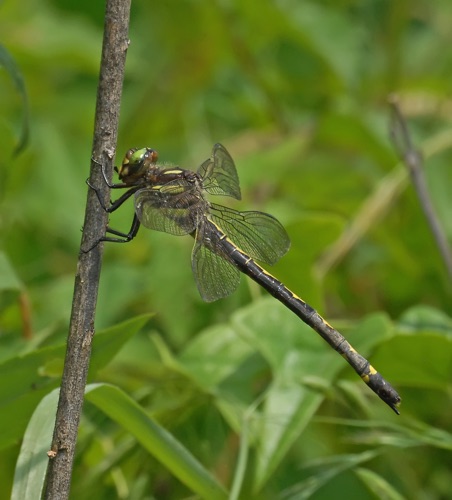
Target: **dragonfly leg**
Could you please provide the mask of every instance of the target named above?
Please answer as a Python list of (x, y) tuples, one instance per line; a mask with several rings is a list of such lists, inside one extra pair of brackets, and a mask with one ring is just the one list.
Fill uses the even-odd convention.
[[(133, 194), (141, 187), (139, 186), (135, 186), (131, 188), (116, 200), (114, 201), (110, 200), (110, 206), (106, 207), (101, 196), (99, 188), (95, 187), (88, 178), (85, 183), (95, 192), (99, 202), (101, 206), (106, 212), (111, 213), (117, 209)], [(123, 184), (114, 184), (108, 186), (111, 188), (124, 188)]]
[[(119, 243), (131, 241), (136, 235), (140, 226), (140, 222), (135, 213), (131, 227), (128, 233), (121, 232), (107, 227), (106, 233), (112, 234), (118, 236), (118, 238), (104, 236), (96, 241), (93, 245), (86, 250), (81, 250), (85, 253), (88, 253), (102, 241), (118, 242)], [(87, 178), (86, 182), (89, 187), (93, 189), (103, 210), (108, 213), (112, 213), (116, 210), (138, 190), (141, 186), (136, 186), (132, 187), (116, 200), (114, 202), (110, 200), (110, 206), (106, 207), (101, 196), (99, 188), (95, 187)], [(119, 184), (115, 184), (111, 185), (107, 183), (110, 188), (120, 188), (125, 186)]]
[[(91, 159), (92, 161), (101, 167), (101, 171), (105, 182), (110, 188), (116, 188), (121, 186), (109, 182), (109, 181), (106, 174), (104, 164), (100, 162), (97, 160), (92, 156)], [(88, 181), (87, 179), (87, 184), (91, 186), (92, 187)], [(116, 171), (117, 171), (116, 167), (114, 167)]]
[(99, 241), (106, 241), (120, 243), (127, 243), (131, 241), (137, 234), (141, 224), (136, 214), (135, 213), (132, 223), (131, 227), (128, 233), (121, 232), (117, 230), (107, 227), (106, 233), (111, 234), (119, 237), (115, 238), (105, 236)]
[[(99, 189), (92, 184), (91, 183), (89, 179), (86, 179), (86, 184), (95, 192), (98, 199), (99, 203), (104, 210), (107, 211), (108, 211), (108, 207), (106, 207), (100, 195)], [(112, 203), (111, 199), (110, 201), (110, 205)]]
[(117, 236), (116, 238), (114, 237), (104, 236), (97, 240), (92, 246), (85, 250), (81, 249), (83, 253), (89, 253), (93, 249), (101, 242), (126, 243), (130, 242), (137, 234), (141, 224), (138, 218), (135, 213), (132, 223), (131, 227), (128, 233), (126, 233), (107, 227), (106, 233), (111, 234)]

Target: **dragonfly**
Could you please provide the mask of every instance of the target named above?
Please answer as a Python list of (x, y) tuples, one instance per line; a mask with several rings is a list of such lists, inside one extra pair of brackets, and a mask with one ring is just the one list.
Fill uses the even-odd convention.
[(103, 179), (111, 189), (127, 189), (121, 196), (107, 207), (103, 202), (99, 189), (88, 183), (95, 191), (103, 209), (111, 214), (133, 195), (135, 209), (130, 231), (126, 233), (107, 227), (105, 235), (92, 248), (102, 241), (122, 243), (130, 242), (137, 234), (140, 226), (178, 236), (191, 235), (195, 240), (191, 261), (194, 278), (202, 300), (212, 302), (232, 294), (240, 283), (240, 272), (248, 276), (266, 290), (316, 332), (347, 361), (366, 384), (397, 414), (401, 399), (397, 392), (367, 360), (353, 348), (343, 335), (335, 329), (313, 308), (262, 267), (256, 261), (271, 265), (275, 263), (288, 251), (290, 244), (289, 236), (279, 221), (271, 215), (258, 211), (238, 211), (209, 201), (206, 195), (220, 195), (241, 199), (239, 180), (234, 162), (227, 150), (220, 144), (215, 144), (210, 157), (200, 165), (196, 172), (167, 164), (159, 164), (157, 151), (148, 147), (128, 149), (120, 167), (115, 169), (121, 182), (111, 184), (102, 166)]

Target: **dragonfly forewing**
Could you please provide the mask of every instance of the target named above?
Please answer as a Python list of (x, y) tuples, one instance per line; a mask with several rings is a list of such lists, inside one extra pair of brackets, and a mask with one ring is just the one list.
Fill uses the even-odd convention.
[(290, 246), (290, 240), (286, 231), (279, 221), (269, 214), (257, 211), (251, 211), (241, 212), (219, 205), (211, 203), (209, 210), (209, 216), (214, 223), (219, 226), (232, 242), (252, 258), (271, 265), (275, 264), (288, 250)]
[(198, 172), (203, 181), (203, 189), (210, 194), (217, 195), (231, 196), (236, 199), (241, 199), (241, 194), (238, 175), (235, 166), (234, 162), (225, 148), (220, 144), (215, 144), (212, 151), (211, 157), (207, 160), (199, 167)]

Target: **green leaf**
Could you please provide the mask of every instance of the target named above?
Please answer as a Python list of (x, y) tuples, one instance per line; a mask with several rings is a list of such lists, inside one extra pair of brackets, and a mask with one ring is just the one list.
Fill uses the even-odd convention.
[(387, 364), (387, 376), (396, 383), (415, 388), (425, 388), (436, 389), (448, 393), (451, 388), (452, 350), (452, 337), (436, 332), (421, 332), (411, 334), (399, 335), (393, 339), (386, 345), (382, 346), (378, 353), (377, 360), (384, 359)]
[(20, 440), (31, 416), (36, 406), (48, 392), (57, 387), (59, 383), (59, 379), (53, 375), (46, 373), (46, 365), (57, 360), (63, 360), (65, 349), (64, 345), (37, 350), (23, 356), (15, 356), (0, 364), (0, 449)]
[(370, 450), (359, 454), (332, 456), (314, 460), (304, 466), (305, 469), (310, 468), (314, 468), (309, 475), (308, 479), (301, 481), (290, 487), (290, 493), (284, 496), (284, 500), (303, 500), (309, 498), (321, 488), (338, 476), (346, 471), (354, 468), (358, 464), (372, 460), (380, 451)]
[[(407, 409), (411, 408), (416, 412), (429, 410), (435, 413), (438, 404), (442, 404), (438, 398), (438, 394), (432, 395), (433, 390), (448, 396), (452, 388), (451, 376), (452, 364), (452, 319), (443, 312), (427, 306), (422, 305), (411, 308), (402, 315), (398, 323), (398, 334), (392, 339), (380, 348), (376, 356), (377, 361), (384, 360), (386, 364), (386, 375), (398, 385), (403, 385), (411, 390), (406, 391), (405, 404)], [(423, 398), (419, 398), (419, 391), (426, 390)], [(432, 397), (432, 401), (426, 399)]]
[(409, 309), (400, 317), (399, 322), (400, 327), (409, 332), (418, 331), (433, 331), (447, 333), (452, 337), (452, 318), (442, 311), (426, 305), (419, 305)]
[[(65, 343), (61, 345), (43, 348), (21, 356), (15, 356), (0, 364), (0, 449), (18, 441), (22, 436), (31, 415), (39, 401), (50, 391), (59, 385), (66, 348)], [(129, 338), (142, 328), (151, 315), (147, 314), (132, 319), (103, 331), (96, 333), (93, 340), (93, 349), (89, 375), (91, 379), (95, 376), (96, 372), (108, 364)]]
[(59, 390), (54, 390), (43, 398), (35, 410), (28, 424), (22, 443), (15, 470), (13, 488), (11, 498), (13, 500), (33, 500), (41, 497), (44, 485), (48, 460), (47, 452), (50, 448), (53, 433)]
[(22, 129), (19, 140), (14, 152), (15, 154), (19, 154), (27, 146), (29, 135), (29, 122), (30, 124), (29, 112), (28, 99), (23, 76), (19, 68), (10, 54), (3, 45), (0, 44), (0, 65), (2, 65), (10, 76), (21, 97), (23, 106), (23, 114)]
[(248, 359), (254, 352), (251, 346), (240, 338), (238, 338), (236, 333), (230, 325), (221, 324), (212, 327), (205, 330), (195, 337), (179, 357), (179, 361), (196, 381), (200, 387), (207, 391), (217, 390), (224, 380), (233, 375), (240, 365)]
[(101, 369), (109, 363), (127, 341), (144, 327), (144, 326), (154, 314), (152, 313), (147, 313), (135, 317), (125, 321), (96, 333), (93, 340), (92, 358), (90, 364), (89, 379), (93, 378), (97, 371)]
[(7, 256), (4, 252), (0, 252), (0, 274), (1, 278), (0, 287), (0, 291), (5, 290), (22, 290), (23, 286)]
[(139, 443), (186, 485), (203, 498), (211, 500), (227, 498), (226, 490), (219, 484), (202, 464), (167, 431), (150, 418), (137, 403), (117, 387), (101, 384), (94, 384), (87, 387), (86, 398), (135, 437)]
[(376, 498), (391, 500), (403, 500), (405, 497), (396, 491), (394, 487), (390, 484), (380, 475), (368, 469), (364, 468), (357, 468), (355, 472), (358, 476), (366, 485), (372, 492)]

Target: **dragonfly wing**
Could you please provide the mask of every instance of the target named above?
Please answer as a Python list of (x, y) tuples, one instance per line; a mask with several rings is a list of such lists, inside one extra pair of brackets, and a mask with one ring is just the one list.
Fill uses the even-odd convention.
[(185, 186), (180, 183), (170, 183), (159, 188), (145, 188), (138, 191), (135, 195), (135, 207), (136, 213), (141, 223), (147, 228), (168, 233), (175, 235), (185, 235), (194, 232), (198, 224), (199, 215), (207, 210), (206, 203), (196, 192), (191, 185)]
[(203, 187), (209, 194), (230, 196), (236, 199), (241, 199), (241, 195), (238, 177), (234, 162), (226, 149), (220, 144), (215, 144), (212, 151), (211, 157), (202, 164), (198, 169), (198, 173), (203, 180)]
[(290, 240), (288, 235), (284, 228), (278, 220), (272, 216), (263, 212), (255, 211), (240, 212), (217, 204), (210, 204), (209, 210), (212, 221), (219, 226), (228, 237), (232, 241), (245, 253), (254, 259), (271, 265), (277, 262), (288, 250), (290, 246)]
[[(202, 225), (197, 231), (195, 244), (192, 255), (192, 268), (197, 287), (202, 298), (206, 302), (212, 302), (230, 295), (237, 289), (240, 281), (240, 272), (232, 263), (223, 256), (220, 247), (217, 248), (214, 241), (204, 236), (205, 227)], [(208, 240), (208, 246), (205, 244)]]

